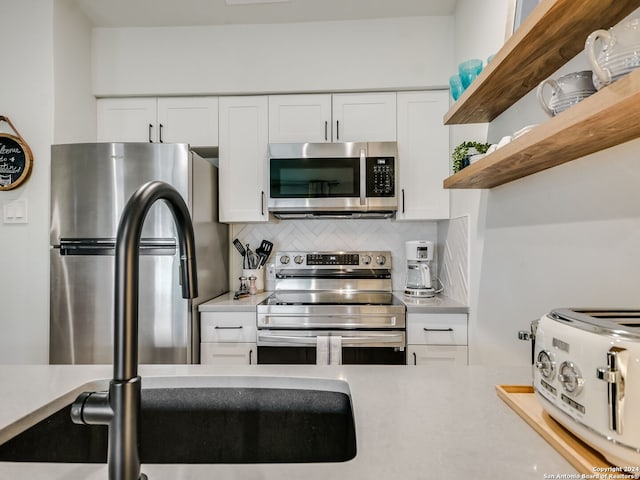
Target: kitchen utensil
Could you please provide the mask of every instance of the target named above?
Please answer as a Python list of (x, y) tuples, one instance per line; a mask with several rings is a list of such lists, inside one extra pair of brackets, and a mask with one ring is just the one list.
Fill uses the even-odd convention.
[(468, 88), (474, 79), (479, 75), (482, 70), (483, 66), (482, 60), (478, 59), (472, 59), (466, 61), (459, 64), (458, 72), (461, 80), (462, 85), (464, 89)]
[[(635, 18), (619, 24), (607, 30), (596, 30), (588, 36), (585, 45), (585, 50), (593, 71), (593, 83), (598, 90), (620, 78), (640, 66), (640, 18)], [(602, 45), (597, 53), (596, 44)]]
[(256, 250), (258, 257), (258, 263), (257, 267), (259, 268), (265, 264), (273, 248), (273, 243), (269, 241), (263, 240), (260, 245)]
[(250, 269), (255, 269), (257, 266), (257, 258), (255, 254), (251, 249), (249, 244), (250, 243), (246, 244), (246, 248), (247, 268)]
[(234, 239), (233, 242), (234, 245), (243, 258), (243, 268), (246, 268), (246, 252), (243, 246), (238, 239)]
[[(546, 113), (550, 116), (554, 116), (586, 98), (597, 91), (592, 81), (593, 73), (589, 70), (574, 72), (560, 77), (556, 80), (550, 78), (542, 81), (538, 86), (536, 94), (538, 101)], [(548, 102), (544, 95), (546, 85), (552, 88), (552, 93)]]

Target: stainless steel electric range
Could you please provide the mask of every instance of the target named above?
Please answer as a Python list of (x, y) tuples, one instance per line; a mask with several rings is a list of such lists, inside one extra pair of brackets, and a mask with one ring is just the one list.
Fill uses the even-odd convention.
[(333, 252), (298, 252), (277, 252), (275, 258), (275, 292), (257, 307), (257, 324), (258, 364), (406, 364), (405, 305), (392, 294), (391, 253), (387, 251)]

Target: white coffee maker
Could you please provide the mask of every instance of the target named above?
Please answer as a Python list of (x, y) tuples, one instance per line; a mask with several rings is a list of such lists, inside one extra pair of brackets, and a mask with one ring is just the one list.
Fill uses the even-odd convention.
[(434, 243), (430, 241), (420, 240), (406, 242), (406, 250), (407, 268), (404, 294), (409, 297), (418, 297), (422, 298), (434, 296), (436, 292), (432, 286), (430, 263), (433, 259), (434, 251)]

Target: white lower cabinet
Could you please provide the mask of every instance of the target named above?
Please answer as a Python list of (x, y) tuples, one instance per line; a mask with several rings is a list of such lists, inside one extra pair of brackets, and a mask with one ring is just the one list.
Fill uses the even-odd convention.
[(201, 342), (200, 347), (202, 364), (255, 364), (257, 357), (257, 348), (256, 343), (257, 333), (255, 312), (200, 312), (201, 330)]
[(441, 314), (425, 313), (407, 313), (407, 365), (432, 365), (446, 364), (468, 365), (468, 337), (467, 314), (445, 313)]

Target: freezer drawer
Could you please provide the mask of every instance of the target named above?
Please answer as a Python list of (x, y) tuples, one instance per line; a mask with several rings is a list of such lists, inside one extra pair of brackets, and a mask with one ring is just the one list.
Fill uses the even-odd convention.
[[(51, 270), (50, 331), (50, 363), (55, 364), (110, 364), (113, 358), (114, 279), (114, 257), (110, 255), (60, 255), (60, 250), (52, 248), (50, 252)], [(190, 302), (182, 298), (179, 282), (179, 261), (177, 255), (140, 255), (139, 341), (139, 363), (189, 363), (191, 327), (191, 313)]]

